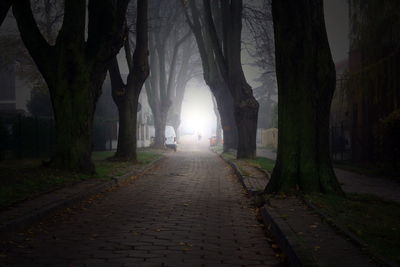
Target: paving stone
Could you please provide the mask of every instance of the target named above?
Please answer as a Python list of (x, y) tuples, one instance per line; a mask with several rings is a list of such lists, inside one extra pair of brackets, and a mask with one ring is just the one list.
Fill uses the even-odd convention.
[[(243, 191), (242, 187), (228, 165), (212, 152), (197, 150), (179, 152), (168, 154), (166, 159), (159, 165), (143, 176), (88, 203), (84, 203), (42, 221), (40, 227), (29, 229), (33, 234), (14, 235), (10, 240), (18, 239), (14, 246), (9, 244), (0, 248), (7, 249), (7, 266), (22, 266), (14, 263), (30, 261), (20, 256), (29, 255), (38, 262), (60, 264), (59, 260), (83, 266), (230, 266), (252, 264), (259, 264), (263, 266), (277, 266), (279, 262), (265, 236), (263, 228), (258, 223), (250, 200)], [(28, 235), (31, 241), (24, 240)], [(31, 246), (28, 254), (26, 247)]]

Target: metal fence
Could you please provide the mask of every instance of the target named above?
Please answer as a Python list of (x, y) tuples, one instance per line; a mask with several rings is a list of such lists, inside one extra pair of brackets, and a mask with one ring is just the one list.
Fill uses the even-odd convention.
[(20, 115), (14, 116), (0, 116), (0, 157), (5, 158), (41, 157), (45, 157), (50, 155), (54, 145), (55, 135), (54, 122), (52, 118), (27, 117)]
[[(54, 119), (50, 117), (34, 117), (19, 115), (0, 115), (0, 159), (31, 158), (50, 157), (53, 151), (55, 143), (55, 135), (56, 137)], [(113, 139), (116, 139), (111, 122), (95, 121), (93, 128), (93, 150), (98, 150), (100, 151), (112, 149), (111, 145)]]
[(331, 156), (333, 160), (338, 160), (342, 161), (347, 160), (351, 160), (352, 153), (351, 152), (351, 140), (349, 134), (345, 131), (343, 127), (339, 126), (341, 127), (331, 127), (330, 130), (330, 146)]

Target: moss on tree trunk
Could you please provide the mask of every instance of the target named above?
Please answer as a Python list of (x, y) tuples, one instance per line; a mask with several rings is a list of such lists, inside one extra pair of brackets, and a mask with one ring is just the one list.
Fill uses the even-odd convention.
[(91, 159), (91, 137), (93, 117), (95, 108), (95, 102), (91, 99), (89, 82), (77, 81), (76, 83), (61, 85), (53, 88), (52, 99), (54, 110), (56, 132), (55, 149), (50, 164), (51, 167), (70, 170), (87, 173), (94, 173), (95, 169)]
[(270, 181), (266, 188), (267, 193), (301, 190), (307, 192), (338, 193), (342, 192), (332, 168), (329, 150), (329, 119), (330, 105), (335, 86), (335, 70), (330, 51), (324, 21), (322, 0), (272, 0), (276, 54), (276, 68), (277, 72), (279, 105), (278, 116), (279, 139), (277, 161)]

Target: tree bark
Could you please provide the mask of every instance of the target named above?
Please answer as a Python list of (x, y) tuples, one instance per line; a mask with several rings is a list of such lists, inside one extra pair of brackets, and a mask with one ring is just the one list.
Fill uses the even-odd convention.
[[(201, 21), (199, 11), (194, 1), (189, 1), (188, 6), (185, 10), (185, 14), (188, 22), (194, 34), (201, 58), (203, 69), (204, 80), (209, 87), (215, 98), (221, 118), (221, 122), (224, 138), (224, 151), (227, 151), (231, 149), (237, 149), (237, 139), (238, 141), (236, 122), (234, 118), (234, 111), (232, 95), (224, 78), (222, 73), (218, 68), (216, 58), (212, 46), (209, 32), (202, 30), (204, 22)], [(189, 10), (191, 14), (191, 18), (190, 19)]]
[[(176, 18), (172, 17), (169, 19), (171, 20), (170, 24), (163, 25), (160, 30), (152, 32), (152, 36), (150, 44), (150, 51), (152, 51), (150, 68), (151, 66), (151, 73), (149, 81), (146, 85), (146, 88), (148, 95), (149, 104), (152, 110), (153, 118), (154, 116), (155, 135), (153, 147), (158, 148), (165, 148), (165, 132), (168, 116), (168, 114), (173, 103), (172, 99), (176, 81), (176, 64), (181, 47), (188, 39), (190, 36), (190, 31), (182, 35), (177, 31), (177, 36), (181, 35), (179, 39), (175, 40), (171, 34), (172, 30), (177, 27)], [(167, 54), (171, 53), (171, 60), (169, 63)], [(175, 16), (177, 14), (171, 14)]]
[(11, 7), (11, 0), (2, 0), (0, 3), (0, 27), (4, 21), (4, 20), (6, 17), (8, 12)]
[(243, 7), (242, 0), (228, 1), (221, 2), (222, 32), (222, 44), (220, 43), (212, 14), (210, 0), (203, 0), (206, 29), (210, 37), (210, 42), (215, 58), (217, 64), (222, 77), (228, 86), (234, 101), (234, 114), (237, 127), (238, 135), (237, 158), (254, 158), (256, 155), (256, 138), (258, 114), (259, 105), (254, 96), (251, 88), (246, 81), (243, 71), (241, 61), (241, 41), (242, 19), (242, 11)]
[(136, 151), (137, 145), (137, 118), (138, 102), (139, 96), (135, 94), (131, 93), (129, 95), (125, 95), (125, 99), (117, 104), (118, 110), (119, 120), (119, 124), (118, 141), (117, 150), (113, 158), (117, 160), (128, 161), (137, 161), (137, 155)]
[(33, 16), (29, 0), (19, 0), (13, 2), (13, 12), (18, 24), (22, 39), (47, 84), (50, 91), (55, 116), (56, 136), (55, 150), (49, 166), (61, 169), (89, 173), (94, 173), (95, 169), (91, 159), (91, 140), (93, 116), (97, 100), (101, 93), (101, 87), (105, 77), (110, 59), (118, 52), (122, 45), (122, 34), (128, 0), (112, 1), (90, 1), (88, 7), (89, 20), (87, 41), (85, 41), (86, 17), (86, 1), (66, 1), (64, 9), (64, 20), (55, 45), (49, 45), (40, 32)]
[(218, 110), (218, 105), (216, 102), (216, 101), (215, 97), (212, 97), (213, 107), (216, 118), (216, 144), (220, 145), (222, 142), (222, 133), (221, 118), (220, 114)]
[(162, 105), (161, 104), (160, 109), (159, 109), (154, 112), (155, 111), (153, 111), (155, 131), (155, 138), (153, 147), (158, 148), (165, 148), (165, 142), (166, 138), (165, 133), (167, 118), (168, 108)]
[[(126, 86), (123, 82), (116, 57), (113, 61), (109, 71), (112, 83), (112, 95), (118, 109), (119, 119), (119, 123), (118, 144), (116, 153), (113, 159), (137, 161), (137, 155), (136, 151), (137, 147), (137, 117), (139, 98), (143, 85), (149, 74), (148, 52), (147, 13), (147, 8), (148, 4), (147, 0), (138, 0), (137, 9), (136, 36), (136, 46), (133, 57), (129, 56), (131, 52), (128, 45), (129, 37), (127, 38), (125, 43), (127, 56), (127, 62), (130, 67)], [(132, 62), (128, 60), (132, 58)]]
[(225, 57), (228, 69), (228, 78), (229, 88), (233, 96), (234, 102), (234, 113), (238, 131), (238, 139), (237, 158), (254, 158), (256, 155), (256, 142), (257, 126), (259, 105), (253, 94), (252, 89), (247, 82), (243, 72), (241, 60), (241, 42), (242, 20), (242, 0), (231, 1), (230, 12), (226, 12), (228, 10), (223, 10), (223, 13), (226, 13), (224, 17), (223, 30), (226, 34), (224, 38), (225, 50)]
[(278, 84), (279, 105), (278, 109), (279, 123), (279, 139), (277, 161), (270, 181), (266, 188), (265, 192), (269, 193), (280, 192), (291, 192), (297, 190), (308, 192), (337, 193), (342, 192), (331, 165), (329, 149), (329, 118), (330, 106), (335, 86), (335, 70), (328, 42), (325, 26), (322, 0), (273, 0), (272, 4), (275, 36), (276, 56), (276, 65)]
[(54, 156), (51, 161), (52, 167), (89, 173), (93, 173), (95, 169), (91, 160), (91, 139), (92, 125), (95, 107), (95, 100), (93, 95), (91, 95), (91, 86), (89, 73), (85, 72), (83, 68), (76, 66), (78, 70), (82, 70), (78, 73), (72, 73), (68, 69), (64, 72), (67, 77), (73, 75), (73, 79), (58, 79), (56, 84), (49, 84), (53, 106), (55, 120), (56, 136), (56, 143), (54, 152)]
[(211, 90), (214, 94), (220, 116), (221, 121), (221, 125), (223, 132), (223, 151), (227, 152), (230, 150), (236, 150), (238, 146), (238, 129), (237, 131), (235, 116), (234, 117), (233, 99), (230, 95), (230, 93), (225, 83), (223, 82), (219, 82), (217, 83), (213, 83), (209, 85)]

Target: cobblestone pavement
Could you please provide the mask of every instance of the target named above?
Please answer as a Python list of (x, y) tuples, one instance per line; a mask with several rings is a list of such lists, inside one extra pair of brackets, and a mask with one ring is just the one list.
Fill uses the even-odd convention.
[(213, 153), (196, 148), (190, 151), (179, 151), (171, 154), (157, 167), (131, 183), (113, 190), (70, 209), (65, 210), (23, 233), (13, 234), (8, 239), (3, 237), (1, 243), (0, 265), (11, 266), (205, 266), (279, 266), (279, 262), (265, 235), (262, 227), (257, 220), (255, 211), (229, 166)]

